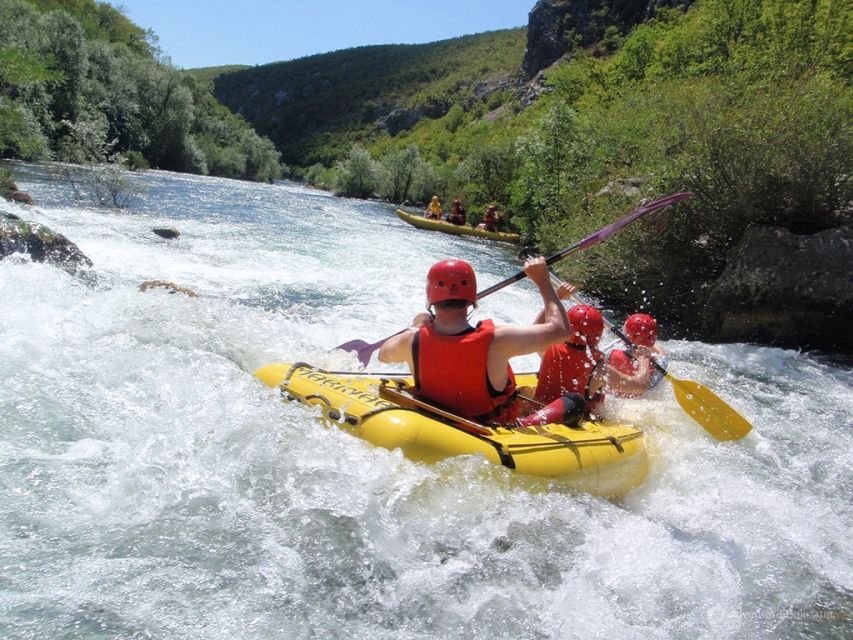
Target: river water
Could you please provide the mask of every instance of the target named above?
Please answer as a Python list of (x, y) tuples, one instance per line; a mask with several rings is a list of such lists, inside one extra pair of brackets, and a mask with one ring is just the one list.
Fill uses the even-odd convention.
[[(73, 200), (71, 187), (47, 167), (16, 165), (13, 177), (39, 203), (31, 209), (3, 203), (1, 209), (45, 224), (73, 240), (93, 260), (98, 284), (88, 285), (58, 269), (15, 257), (0, 261), (0, 638), (318, 639), (781, 638), (848, 638), (853, 630), (853, 375), (849, 368), (799, 352), (751, 346), (665, 340), (673, 374), (705, 383), (755, 424), (745, 440), (719, 444), (682, 413), (664, 382), (646, 399), (608, 403), (611, 416), (646, 426), (653, 458), (647, 482), (617, 501), (573, 493), (559, 483), (521, 477), (473, 456), (425, 466), (320, 424), (308, 408), (284, 403), (251, 376), (264, 363), (301, 360), (334, 369), (357, 369), (356, 357), (329, 349), (354, 337), (372, 342), (403, 327), (422, 306), (424, 273), (435, 260), (457, 256), (474, 263), (483, 289), (520, 269), (512, 247), (417, 230), (402, 223), (387, 205), (338, 198), (291, 183), (265, 185), (158, 172), (131, 176), (141, 191), (125, 211), (101, 209)], [(476, 316), (528, 323), (538, 309), (538, 294), (524, 281), (484, 299)], [(166, 279), (197, 291), (199, 298), (136, 289), (146, 279)], [(150, 231), (155, 226), (176, 226), (183, 234), (175, 241), (161, 240)], [(536, 358), (516, 362), (517, 369), (535, 370)]]

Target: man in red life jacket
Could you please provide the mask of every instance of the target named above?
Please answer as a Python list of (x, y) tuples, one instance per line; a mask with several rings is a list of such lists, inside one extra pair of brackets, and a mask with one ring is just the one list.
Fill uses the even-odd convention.
[[(575, 425), (584, 415), (592, 413), (603, 399), (603, 379), (599, 373), (599, 368), (605, 358), (597, 348), (604, 327), (602, 314), (592, 306), (580, 304), (572, 307), (566, 314), (570, 325), (570, 333), (568, 339), (550, 346), (540, 354), (542, 358), (534, 400), (545, 407), (518, 422), (525, 427), (563, 421)], [(540, 321), (541, 313), (534, 322)]]
[(495, 326), (491, 320), (483, 320), (473, 327), (468, 322), (469, 307), (476, 306), (477, 283), (472, 266), (461, 260), (447, 260), (437, 263), (428, 272), (426, 289), (428, 309), (434, 307), (434, 316), (427, 312), (418, 314), (413, 320), (411, 328), (386, 341), (379, 350), (379, 361), (393, 363), (406, 362), (413, 374), (418, 394), (425, 399), (470, 419), (492, 424), (512, 424), (517, 411), (515, 399), (515, 378), (509, 363), (509, 358), (543, 350), (552, 344), (564, 339), (569, 329), (569, 323), (561, 303), (551, 284), (544, 258), (528, 259), (524, 267), (525, 273), (538, 288), (544, 303), (541, 323), (527, 326), (509, 325)]
[(454, 199), (448, 219), (452, 224), (461, 225), (465, 225), (467, 213), (465, 209), (462, 205), (460, 199)]
[(614, 394), (621, 397), (639, 397), (655, 384), (654, 377), (656, 371), (651, 362), (651, 357), (661, 357), (666, 355), (664, 350), (657, 344), (657, 323), (653, 317), (644, 313), (635, 313), (627, 318), (622, 329), (623, 333), (635, 346), (633, 352), (620, 349), (613, 349), (608, 356), (607, 363), (610, 367), (623, 374), (623, 378), (615, 382), (610, 387)]

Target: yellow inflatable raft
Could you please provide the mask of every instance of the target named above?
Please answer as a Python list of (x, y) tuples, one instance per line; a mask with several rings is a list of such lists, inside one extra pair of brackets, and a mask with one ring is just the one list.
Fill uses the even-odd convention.
[(424, 218), (422, 214), (415, 214), (406, 212), (398, 209), (396, 214), (404, 221), (420, 229), (435, 230), (447, 233), (459, 235), (468, 235), (485, 238), (493, 240), (516, 243), (520, 242), (520, 235), (516, 233), (500, 232), (492, 232), (464, 225), (458, 225), (448, 222), (439, 220)]
[[(412, 380), (403, 376), (384, 378), (356, 373), (328, 372), (305, 363), (265, 365), (254, 374), (270, 387), (279, 387), (285, 399), (319, 407), (322, 419), (374, 444), (389, 449), (399, 448), (410, 459), (429, 463), (460, 455), (478, 454), (497, 464), (503, 465), (519, 473), (551, 478), (562, 478), (577, 490), (603, 496), (618, 496), (641, 484), (647, 473), (648, 463), (643, 432), (634, 426), (586, 422), (579, 428), (570, 428), (563, 425), (548, 425), (533, 431), (484, 426), (431, 406), (409, 394), (405, 388)], [(519, 385), (535, 385), (535, 375), (527, 374), (518, 377)]]

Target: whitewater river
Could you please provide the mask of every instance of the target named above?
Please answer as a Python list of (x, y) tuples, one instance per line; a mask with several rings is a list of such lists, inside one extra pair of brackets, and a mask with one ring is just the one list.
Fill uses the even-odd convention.
[[(12, 177), (39, 203), (31, 209), (3, 203), (0, 209), (43, 223), (73, 240), (93, 261), (99, 282), (91, 287), (60, 270), (17, 257), (0, 261), (0, 638), (315, 639), (658, 639), (849, 638), (853, 630), (853, 375), (849, 368), (807, 354), (763, 347), (667, 340), (673, 374), (707, 384), (755, 424), (745, 440), (719, 444), (683, 414), (665, 382), (647, 400), (610, 403), (610, 415), (646, 426), (653, 461), (645, 484), (616, 501), (574, 493), (559, 483), (521, 477), (474, 456), (426, 466), (321, 425), (307, 407), (283, 403), (251, 375), (264, 363), (301, 360), (336, 369), (356, 369), (355, 356), (328, 350), (347, 339), (376, 340), (405, 326), (423, 304), (424, 273), (435, 260), (457, 256), (473, 262), (483, 288), (517, 271), (521, 264), (511, 247), (416, 230), (397, 219), (391, 206), (339, 198), (292, 183), (265, 185), (157, 172), (132, 176), (142, 191), (126, 211), (99, 209), (73, 199), (71, 187), (44, 168), (18, 165)], [(477, 316), (527, 323), (538, 311), (538, 294), (524, 281), (484, 299)], [(136, 289), (145, 279), (166, 279), (197, 291), (199, 298)], [(154, 226), (176, 226), (183, 236), (172, 242), (151, 233)], [(536, 369), (536, 358), (517, 362), (517, 369)], [(389, 370), (373, 360), (369, 370)]]

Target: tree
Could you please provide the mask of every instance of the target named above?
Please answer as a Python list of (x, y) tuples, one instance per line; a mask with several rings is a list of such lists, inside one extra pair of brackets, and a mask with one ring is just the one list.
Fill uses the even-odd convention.
[(485, 145), (476, 147), (464, 161), (459, 165), (457, 172), (464, 187), (467, 196), (472, 205), (483, 205), (487, 203), (508, 203), (510, 199), (510, 188), (518, 167), (518, 158), (514, 147), (511, 143), (501, 145)]
[(383, 175), (384, 179), (380, 188), (380, 195), (387, 200), (397, 203), (401, 203), (408, 199), (416, 175), (422, 162), (418, 148), (414, 145), (409, 145), (404, 148), (389, 153), (382, 159)]
[(580, 186), (582, 177), (588, 169), (589, 151), (590, 145), (585, 139), (585, 134), (575, 111), (562, 105), (557, 105), (548, 112), (528, 135), (520, 138), (517, 144), (517, 153), (521, 159), (519, 173), (512, 186), (512, 204), (522, 217), (516, 219), (525, 231), (532, 231), (542, 214), (565, 214), (564, 202), (572, 191)]
[(88, 68), (88, 60), (85, 48), (85, 35), (80, 23), (64, 11), (53, 11), (44, 15), (37, 23), (41, 36), (40, 52), (50, 61), (51, 68), (59, 72), (57, 78), (49, 84), (52, 98), (51, 109), (55, 120), (67, 119), (74, 121), (78, 116), (82, 106), (82, 89)]
[(346, 159), (338, 163), (336, 167), (337, 176), (335, 194), (361, 198), (369, 198), (377, 188), (377, 176), (379, 172), (379, 168), (367, 150), (360, 145), (356, 144), (351, 149)]

